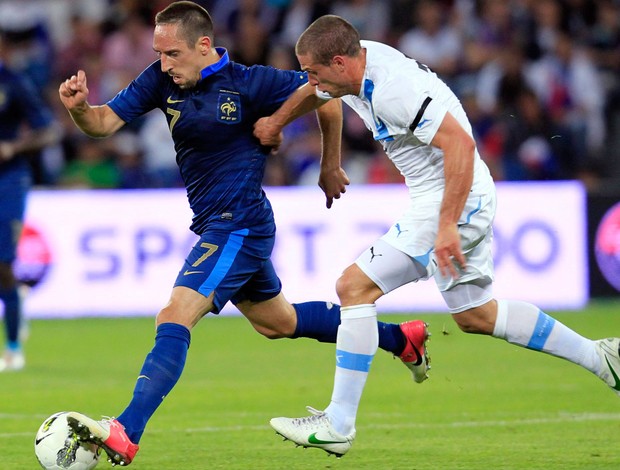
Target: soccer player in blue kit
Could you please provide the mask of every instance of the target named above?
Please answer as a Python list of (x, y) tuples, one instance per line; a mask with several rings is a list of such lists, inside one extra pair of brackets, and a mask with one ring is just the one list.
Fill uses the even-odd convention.
[(30, 163), (28, 159), (29, 152), (38, 151), (57, 142), (60, 136), (59, 128), (54, 121), (52, 112), (43, 101), (32, 83), (27, 78), (8, 68), (2, 59), (6, 52), (7, 42), (0, 36), (0, 283), (0, 299), (4, 306), (4, 322), (7, 341), (4, 354), (0, 359), (0, 372), (21, 370), (25, 365), (25, 359), (19, 334), (22, 324), (21, 303), (17, 282), (13, 269), (13, 263), (16, 257), (18, 241), (22, 230), (27, 196), (32, 183)]
[[(260, 66), (247, 67), (230, 61), (227, 51), (213, 46), (213, 24), (207, 11), (193, 2), (182, 1), (171, 4), (156, 15), (153, 47), (159, 58), (105, 105), (93, 106), (87, 103), (88, 91), (85, 71), (79, 71), (59, 86), (60, 98), (77, 126), (90, 137), (106, 137), (118, 131), (122, 126), (156, 107), (166, 114), (176, 153), (176, 157), (194, 216), (190, 229), (201, 237), (187, 257), (177, 277), (169, 302), (157, 315), (155, 345), (147, 356), (137, 380), (131, 402), (116, 419), (94, 420), (80, 413), (70, 413), (67, 420), (82, 440), (94, 442), (103, 448), (113, 464), (130, 465), (138, 450), (138, 444), (149, 419), (177, 382), (183, 370), (190, 342), (190, 330), (209, 312), (217, 313), (229, 301), (236, 305), (258, 332), (269, 338), (304, 337), (335, 343), (340, 317), (340, 307), (327, 302), (309, 302), (292, 305), (282, 295), (280, 282), (270, 260), (275, 238), (275, 225), (271, 206), (261, 186), (269, 147), (263, 147), (253, 135), (253, 125), (258, 119), (274, 112), (294, 91), (308, 81), (305, 73)], [(378, 323), (380, 347), (398, 356), (411, 371), (416, 382), (424, 381), (429, 367), (425, 344), (428, 335), (424, 321), (414, 320), (400, 324)], [(335, 100), (318, 109), (325, 151), (340, 152), (341, 104)], [(346, 175), (338, 166), (335, 171), (342, 172), (337, 184), (323, 185), (328, 207), (345, 191)]]

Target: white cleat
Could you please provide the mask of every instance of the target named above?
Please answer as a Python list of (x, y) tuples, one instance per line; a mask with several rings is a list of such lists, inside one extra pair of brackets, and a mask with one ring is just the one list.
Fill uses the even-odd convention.
[(620, 338), (608, 338), (595, 341), (595, 346), (601, 361), (601, 370), (598, 375), (616, 394), (620, 396)]
[(18, 371), (23, 369), (25, 366), (25, 359), (24, 355), (22, 351), (12, 351), (7, 349), (4, 354), (4, 355), (0, 360), (0, 372)]
[(312, 415), (300, 418), (292, 418), (280, 417), (271, 419), (270, 424), (274, 430), (286, 440), (291, 440), (299, 446), (308, 447), (316, 447), (322, 449), (328, 453), (341, 457), (349, 451), (355, 438), (355, 430), (347, 436), (345, 436), (335, 431), (328, 417), (324, 411), (320, 411), (308, 406), (307, 409)]

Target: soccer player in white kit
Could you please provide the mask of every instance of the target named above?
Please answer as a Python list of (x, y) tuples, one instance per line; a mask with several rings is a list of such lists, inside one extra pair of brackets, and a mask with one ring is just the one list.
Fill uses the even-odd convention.
[[(566, 359), (595, 373), (620, 395), (619, 337), (594, 341), (581, 336), (529, 303), (512, 300), (494, 300), (493, 295), (492, 224), (496, 207), (495, 187), (487, 167), (478, 153), (470, 124), (457, 97), (428, 67), (381, 43), (361, 40), (355, 28), (340, 17), (329, 15), (320, 18), (308, 27), (297, 42), (296, 53), (302, 69), (308, 73), (309, 84), (294, 95), (273, 115), (258, 122), (254, 133), (264, 144), (278, 134), (287, 123), (313, 107), (318, 99), (340, 98), (358, 114), (404, 177), (410, 196), (410, 207), (391, 228), (344, 271), (335, 285), (342, 307), (336, 346), (337, 365), (331, 402), (323, 412), (308, 407), (312, 415), (302, 418), (273, 418), (270, 424), (279, 434), (305, 447), (317, 447), (342, 457), (349, 449), (355, 437), (355, 418), (371, 362), (377, 350), (377, 315), (375, 303), (378, 298), (407, 283), (433, 277), (453, 317), (463, 332), (491, 335), (517, 345)], [(349, 180), (337, 161), (323, 160), (320, 183), (328, 197), (339, 198)]]

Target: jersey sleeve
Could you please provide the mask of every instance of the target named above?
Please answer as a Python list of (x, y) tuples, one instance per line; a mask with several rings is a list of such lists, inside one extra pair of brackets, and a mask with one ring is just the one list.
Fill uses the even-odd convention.
[(262, 115), (273, 114), (280, 106), (291, 94), (308, 81), (306, 73), (300, 71), (282, 70), (267, 66), (253, 66), (247, 69), (247, 75), (249, 96), (252, 101), (255, 108)]
[(430, 93), (424, 90), (417, 90), (410, 84), (403, 83), (396, 86), (395, 84), (383, 90), (383, 97), (379, 97), (375, 106), (375, 111), (378, 117), (386, 124), (390, 135), (401, 135), (412, 132), (418, 140), (429, 146), (449, 109), (438, 100), (433, 98)]
[(156, 61), (148, 67), (124, 89), (119, 92), (114, 98), (106, 103), (121, 119), (127, 123), (144, 114), (158, 107), (160, 102), (160, 97), (164, 86), (161, 80), (162, 75), (159, 69), (159, 61)]

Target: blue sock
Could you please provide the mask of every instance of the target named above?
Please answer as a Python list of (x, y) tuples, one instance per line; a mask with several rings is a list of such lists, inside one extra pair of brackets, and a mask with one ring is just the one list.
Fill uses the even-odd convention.
[(188, 349), (190, 344), (190, 331), (184, 326), (173, 323), (163, 323), (158, 326), (154, 346), (151, 352), (147, 355), (136, 384), (131, 402), (117, 419), (124, 426), (128, 436), (133, 443), (138, 443), (150, 418), (177, 382), (184, 368)]
[(398, 323), (396, 324), (381, 322), (379, 320), (378, 324), (379, 344), (379, 348), (392, 353), (396, 356), (400, 356), (402, 353), (406, 345), (404, 336)]
[[(314, 301), (297, 304), (293, 304), (297, 314), (297, 326), (292, 338), (299, 338), (303, 337), (315, 339), (321, 342), (332, 343), (336, 343), (337, 330), (340, 324), (340, 306), (327, 302)], [(379, 344), (379, 348), (392, 353), (397, 356), (401, 354), (405, 346), (405, 341), (399, 325), (390, 323), (378, 322)]]
[(13, 349), (18, 350), (20, 349), (20, 345), (18, 337), (20, 322), (20, 299), (18, 293), (17, 287), (10, 289), (4, 289), (0, 290), (0, 298), (4, 305), (4, 317), (7, 345)]
[(297, 314), (297, 326), (292, 338), (298, 338), (303, 337), (315, 339), (321, 342), (331, 343), (335, 343), (338, 327), (340, 323), (340, 306), (329, 302), (314, 301), (296, 304), (293, 304)]

